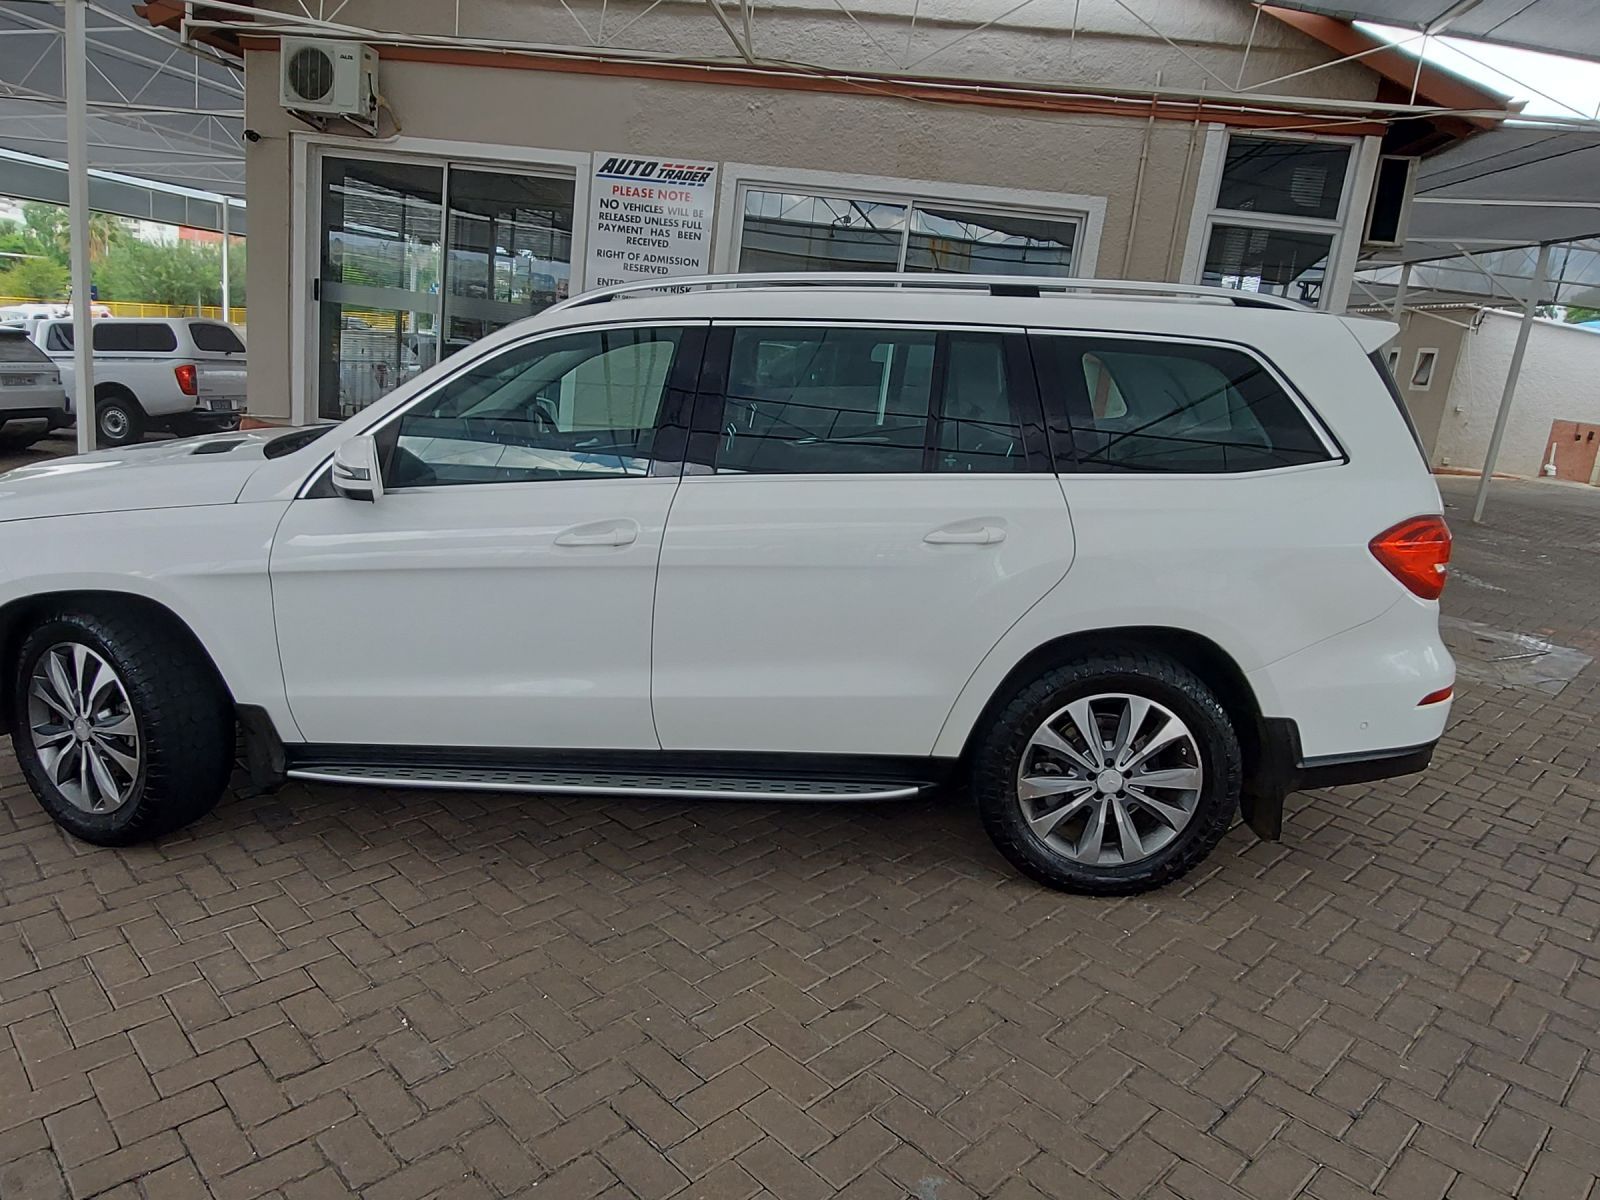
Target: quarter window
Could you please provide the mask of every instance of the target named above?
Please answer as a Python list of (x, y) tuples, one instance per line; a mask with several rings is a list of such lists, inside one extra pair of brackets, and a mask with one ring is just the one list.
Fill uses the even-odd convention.
[(654, 439), (684, 331), (673, 329), (618, 329), (566, 335), (525, 344), (488, 358), (449, 380), (386, 428), (385, 488), (646, 475), (650, 469)]
[(715, 459), (717, 473), (992, 473), (1028, 470), (1018, 398), (1009, 385), (1004, 339), (1000, 334), (836, 327), (740, 328), (732, 332), (729, 372)]
[(1205, 345), (1117, 339), (1085, 339), (1047, 336), (1039, 339), (1042, 363), (1054, 363), (1056, 382), (1064, 390), (1078, 470), (1196, 473), (1246, 472), (1327, 460), (1331, 456), (1303, 413), (1260, 361), (1242, 351)]

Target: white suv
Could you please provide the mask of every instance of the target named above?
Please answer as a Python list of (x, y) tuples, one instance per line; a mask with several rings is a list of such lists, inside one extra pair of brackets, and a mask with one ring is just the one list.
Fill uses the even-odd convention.
[(90, 456), (0, 476), (0, 645), (6, 721), (28, 782), (56, 821), (87, 841), (120, 845), (175, 829), (212, 809), (229, 779), (238, 728), (257, 785), (289, 778), (382, 786), (807, 801), (893, 799), (959, 781), (1000, 850), (1024, 873), (1055, 887), (1098, 893), (1136, 892), (1176, 878), (1208, 855), (1240, 809), (1259, 834), (1277, 837), (1287, 791), (1423, 770), (1447, 720), (1454, 668), (1437, 632), (1448, 542), (1436, 488), (1376, 352), (1394, 328), (1246, 294), (1112, 282), (929, 277), (753, 277), (700, 280), (672, 294), (627, 287), (578, 297), (476, 343), (335, 428), (230, 435)]

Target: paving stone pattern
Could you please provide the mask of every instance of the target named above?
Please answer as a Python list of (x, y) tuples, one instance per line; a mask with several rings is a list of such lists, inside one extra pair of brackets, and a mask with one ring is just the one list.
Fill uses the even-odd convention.
[[(0, 759), (0, 1198), (370, 1197), (743, 1198), (1186, 1197), (1578, 1200), (1600, 1194), (1600, 879), (1600, 668), (1589, 666), (1557, 693), (1467, 681), (1436, 765), (1426, 776), (1294, 797), (1283, 844), (1267, 845), (1236, 829), (1205, 868), (1165, 893), (1110, 902), (1059, 896), (1013, 876), (959, 801), (840, 807), (552, 800), (290, 787), (270, 798), (229, 798), (211, 818), (159, 845), (114, 853), (69, 841), (41, 815), (7, 751)], [(1486, 528), (1466, 524), (1467, 483), (1447, 479), (1463, 576), (1446, 595), (1449, 614), (1600, 656), (1600, 492), (1548, 484), (1497, 484)]]

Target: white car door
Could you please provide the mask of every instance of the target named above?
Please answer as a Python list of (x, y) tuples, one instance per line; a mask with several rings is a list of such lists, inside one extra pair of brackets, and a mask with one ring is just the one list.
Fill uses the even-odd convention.
[(303, 736), (309, 743), (471, 748), (657, 749), (649, 698), (651, 607), (662, 534), (681, 465), (684, 418), (699, 364), (704, 328), (622, 326), (537, 338), (497, 351), (440, 384), (376, 429), (385, 492), (373, 503), (347, 499), (319, 486), (292, 504), (276, 536), (269, 567), (288, 702)]
[(1064, 497), (1050, 464), (1026, 342), (1016, 331), (822, 325), (776, 327), (753, 325), (716, 326), (707, 349), (706, 389), (697, 402), (689, 465), (671, 512), (658, 580), (653, 684), (656, 725), (665, 749), (927, 756), (964, 682), (1008, 628), (1065, 575), (1073, 556), (1073, 537)]

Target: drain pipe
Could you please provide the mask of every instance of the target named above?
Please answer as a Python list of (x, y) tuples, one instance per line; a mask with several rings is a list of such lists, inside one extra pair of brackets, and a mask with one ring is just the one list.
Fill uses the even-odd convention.
[[(1147, 122), (1137, 169), (1135, 186), (1130, 215), (1130, 221), (1123, 254), (1120, 275), (1125, 280), (1128, 276), (1141, 206), (1147, 165), (1156, 117), (1156, 103), (1152, 100), (1150, 113)], [(1156, 89), (1160, 89), (1162, 85), (1162, 72), (1157, 72)]]

